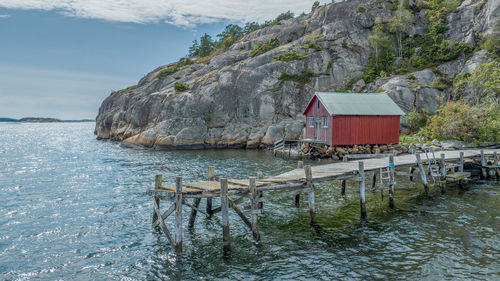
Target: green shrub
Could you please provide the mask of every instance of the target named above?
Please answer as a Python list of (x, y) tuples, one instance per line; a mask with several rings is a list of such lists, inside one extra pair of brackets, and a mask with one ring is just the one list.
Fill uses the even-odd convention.
[(199, 58), (196, 60), (196, 64), (197, 63), (209, 64), (212, 57), (213, 56), (207, 56)]
[(177, 64), (175, 65), (180, 68), (186, 66), (194, 64), (195, 62), (188, 58), (181, 58)]
[(360, 5), (360, 6), (357, 7), (357, 12), (360, 13), (365, 13), (366, 12), (366, 8), (365, 7)]
[(186, 85), (188, 84), (178, 82), (174, 84), (174, 89), (178, 92), (183, 92), (189, 89), (189, 85)]
[(491, 35), (482, 43), (481, 48), (487, 50), (488, 53), (497, 57), (498, 58), (500, 58), (500, 38), (499, 38), (495, 40), (495, 35)]
[(122, 94), (123, 93), (131, 91), (137, 88), (137, 85), (133, 85), (115, 92), (114, 93)]
[(426, 67), (429, 63), (427, 60), (420, 56), (416, 55), (415, 55), (411, 57), (409, 61), (412, 66), (417, 69), (421, 69)]
[(500, 105), (496, 102), (490, 103), (486, 103), (475, 106), (470, 105), (465, 99), (454, 102), (449, 102), (438, 109), (437, 113), (429, 118), (428, 124), (424, 130), (425, 135), (431, 138), (435, 138), (439, 140), (454, 139), (469, 142), (500, 142)]
[(213, 115), (211, 114), (205, 114), (203, 118), (206, 123), (210, 123), (213, 119)]
[(296, 60), (302, 60), (306, 58), (308, 56), (298, 53), (298, 51), (294, 49), (284, 53), (274, 56), (274, 60), (279, 61), (287, 61), (285, 62)]
[(405, 118), (405, 119), (409, 126), (410, 124), (410, 128), (412, 132), (417, 132), (427, 124), (428, 116), (429, 118), (429, 113), (426, 111), (419, 112), (416, 108), (412, 108), (414, 109), (410, 112), (408, 114)]
[(451, 85), (450, 81), (442, 77), (435, 77), (430, 86), (437, 89), (442, 90), (448, 89)]
[(308, 70), (304, 70), (306, 71), (302, 71), (300, 74), (296, 74), (282, 73), (281, 75), (278, 79), (282, 81), (291, 81), (295, 82), (299, 84), (299, 88), (303, 88), (304, 85), (311, 82), (311, 78), (315, 77), (319, 76), (318, 75)]
[(280, 44), (279, 39), (277, 38), (272, 38), (272, 39), (268, 41), (261, 45), (260, 44), (256, 44), (252, 50), (250, 52), (250, 56), (253, 57), (258, 56), (267, 52), (279, 46)]
[(174, 65), (160, 71), (157, 75), (158, 78), (163, 78), (168, 76), (180, 70), (176, 65)]
[(303, 49), (313, 49), (319, 51), (323, 49), (322, 47), (317, 44), (317, 39), (319, 39), (323, 37), (325, 35), (321, 34), (316, 35), (308, 36), (306, 37), (307, 43), (302, 44), (301, 47)]

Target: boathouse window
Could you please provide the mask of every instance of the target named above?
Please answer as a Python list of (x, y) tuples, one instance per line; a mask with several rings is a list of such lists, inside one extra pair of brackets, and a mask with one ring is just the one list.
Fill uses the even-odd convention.
[(308, 120), (308, 126), (310, 127), (314, 127), (314, 117), (309, 117)]
[(325, 116), (323, 118), (322, 116), (323, 122), (323, 128), (328, 128), (328, 118), (329, 117)]
[(320, 101), (318, 99), (317, 104), (317, 108), (320, 109)]

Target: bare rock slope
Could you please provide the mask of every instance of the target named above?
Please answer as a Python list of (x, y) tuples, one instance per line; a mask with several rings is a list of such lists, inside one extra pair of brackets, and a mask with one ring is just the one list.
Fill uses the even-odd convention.
[[(369, 40), (376, 17), (387, 23), (392, 17), (394, 12), (387, 9), (383, 1), (368, 1), (352, 0), (323, 6), (306, 16), (285, 21), (280, 24), (264, 28), (249, 34), (231, 46), (228, 50), (212, 58), (209, 63), (198, 63), (187, 66), (173, 74), (161, 79), (157, 74), (171, 65), (160, 66), (140, 80), (137, 86), (111, 93), (103, 102), (98, 113), (95, 132), (100, 139), (109, 139), (158, 148), (251, 148), (266, 147), (279, 138), (299, 138), (304, 125), (303, 109), (315, 91), (333, 91), (341, 89), (351, 80), (362, 75), (372, 51)], [(380, 78), (367, 85), (362, 81), (354, 85), (354, 91), (386, 91), (405, 112), (411, 111), (414, 106), (433, 112), (439, 107), (443, 91), (430, 87), (437, 70), (426, 69), (413, 73)], [(466, 0), (456, 11), (448, 16), (449, 31), (447, 35), (451, 40), (477, 46), (477, 35), (493, 33), (498, 15), (498, 1)], [(485, 53), (478, 52), (469, 58), (462, 57), (438, 66), (439, 74), (452, 76), (461, 71), (471, 71), (476, 65), (488, 59)], [(273, 38), (279, 38), (280, 46), (259, 56), (251, 57), (249, 52), (254, 46), (268, 41)], [(423, 11), (412, 16), (411, 33), (416, 34), (424, 32), (426, 20)], [(276, 61), (273, 57), (293, 49), (307, 56), (304, 60)], [(186, 92), (175, 92), (174, 83), (184, 83), (190, 86)], [(305, 48), (301, 45), (314, 40), (321, 48)], [(283, 73), (295, 75), (303, 79), (280, 79)], [(361, 4), (366, 9), (362, 13), (358, 8)], [(478, 10), (477, 5), (485, 5)]]

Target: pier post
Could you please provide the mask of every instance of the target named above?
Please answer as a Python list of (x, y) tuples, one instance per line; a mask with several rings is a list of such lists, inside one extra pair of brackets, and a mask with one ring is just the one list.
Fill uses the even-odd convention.
[(197, 213), (197, 208), (199, 207), (201, 200), (201, 198), (194, 198), (193, 201), (193, 206), (196, 207), (191, 209), (191, 211), (188, 226), (188, 228), (193, 228), (194, 226), (195, 221)]
[(255, 240), (255, 241), (259, 241), (260, 237), (258, 225), (258, 211), (259, 213), (258, 204), (258, 200), (256, 186), (256, 178), (254, 177), (250, 177), (249, 180), (249, 187), (251, 199), (251, 223), (253, 236)]
[(395, 175), (395, 170), (394, 157), (395, 156), (391, 155), (389, 157), (389, 162), (388, 166), (389, 170), (389, 206), (392, 210), (394, 207), (394, 195)]
[(464, 152), (460, 152), (459, 168), (459, 172), (463, 172), (464, 170)]
[(221, 178), (220, 181), (221, 210), (223, 231), (223, 248), (224, 252), (230, 250), (230, 239), (229, 218), (228, 210), (229, 206), (229, 202), (227, 196), (228, 186), (227, 179), (225, 178)]
[[(297, 194), (295, 197), (295, 206), (298, 207), (300, 206), (300, 194)], [(298, 161), (297, 169), (298, 167), (298, 169), (302, 169), (303, 167), (303, 161)]]
[(176, 204), (175, 208), (176, 214), (175, 219), (176, 223), (175, 244), (175, 250), (177, 254), (181, 254), (182, 252), (183, 237), (182, 220), (182, 177), (177, 175), (176, 180), (176, 192), (175, 196), (176, 200), (175, 204)]
[(312, 181), (312, 173), (311, 166), (307, 164), (304, 168), (307, 188), (309, 189), (308, 198), (309, 208), (311, 220), (311, 224), (315, 224), (315, 200), (314, 185)]
[(366, 215), (365, 196), (365, 182), (366, 178), (364, 168), (364, 164), (363, 160), (358, 162), (359, 166), (359, 185), (360, 191), (359, 189), (360, 195), (360, 205), (361, 217), (362, 219), (366, 219)]
[[(213, 166), (208, 166), (208, 174), (207, 174), (209, 182), (210, 181), (214, 181), (215, 177), (215, 167)], [(213, 214), (212, 205), (212, 199), (211, 197), (207, 197), (206, 211), (209, 216), (210, 216)]]
[(488, 175), (487, 173), (487, 169), (485, 168), (486, 164), (486, 158), (485, 160), (484, 150), (481, 149), (480, 151), (481, 153), (481, 174), (483, 179), (487, 179)]
[[(260, 170), (257, 174), (257, 179), (262, 179), (264, 178), (262, 170), (261, 172)], [(264, 192), (260, 191), (258, 193), (259, 200), (263, 197), (263, 193)], [(263, 209), (263, 202), (259, 202), (259, 209)]]
[(493, 157), (494, 155), (494, 162), (493, 164), (495, 168), (495, 174), (496, 172), (497, 181), (500, 177), (500, 172), (499, 161), (499, 157), (496, 151), (495, 150)]
[[(163, 175), (159, 174), (155, 176), (155, 189), (160, 189), (160, 187), (162, 184), (162, 176)], [(155, 211), (153, 210), (152, 224), (154, 227), (156, 220), (157, 222), (158, 217)], [(158, 196), (154, 196), (154, 200), (159, 209), (160, 206), (160, 199)]]
[(445, 154), (443, 153), (441, 153), (440, 157), (440, 164), (441, 178), (439, 183), (442, 195), (443, 194), (445, 193), (446, 177), (447, 171), (445, 159)]
[(409, 167), (409, 175), (410, 173), (409, 177), (409, 181), (412, 182), (413, 182), (413, 177), (414, 169), (413, 167)]
[(419, 171), (426, 195), (426, 196), (430, 197), (429, 189), (426, 174), (426, 172), (423, 166), (420, 155), (421, 154), (417, 153), (415, 154)]
[(342, 180), (341, 183), (341, 195), (344, 196), (345, 196), (346, 188), (346, 180)]

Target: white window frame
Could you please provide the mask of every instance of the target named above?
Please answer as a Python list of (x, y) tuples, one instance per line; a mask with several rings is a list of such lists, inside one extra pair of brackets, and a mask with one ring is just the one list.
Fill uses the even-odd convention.
[(322, 119), (323, 119), (322, 122), (322, 127), (324, 128), (328, 128), (328, 116), (323, 116)]
[(308, 127), (314, 127), (314, 117), (310, 116), (312, 117), (308, 117)]

